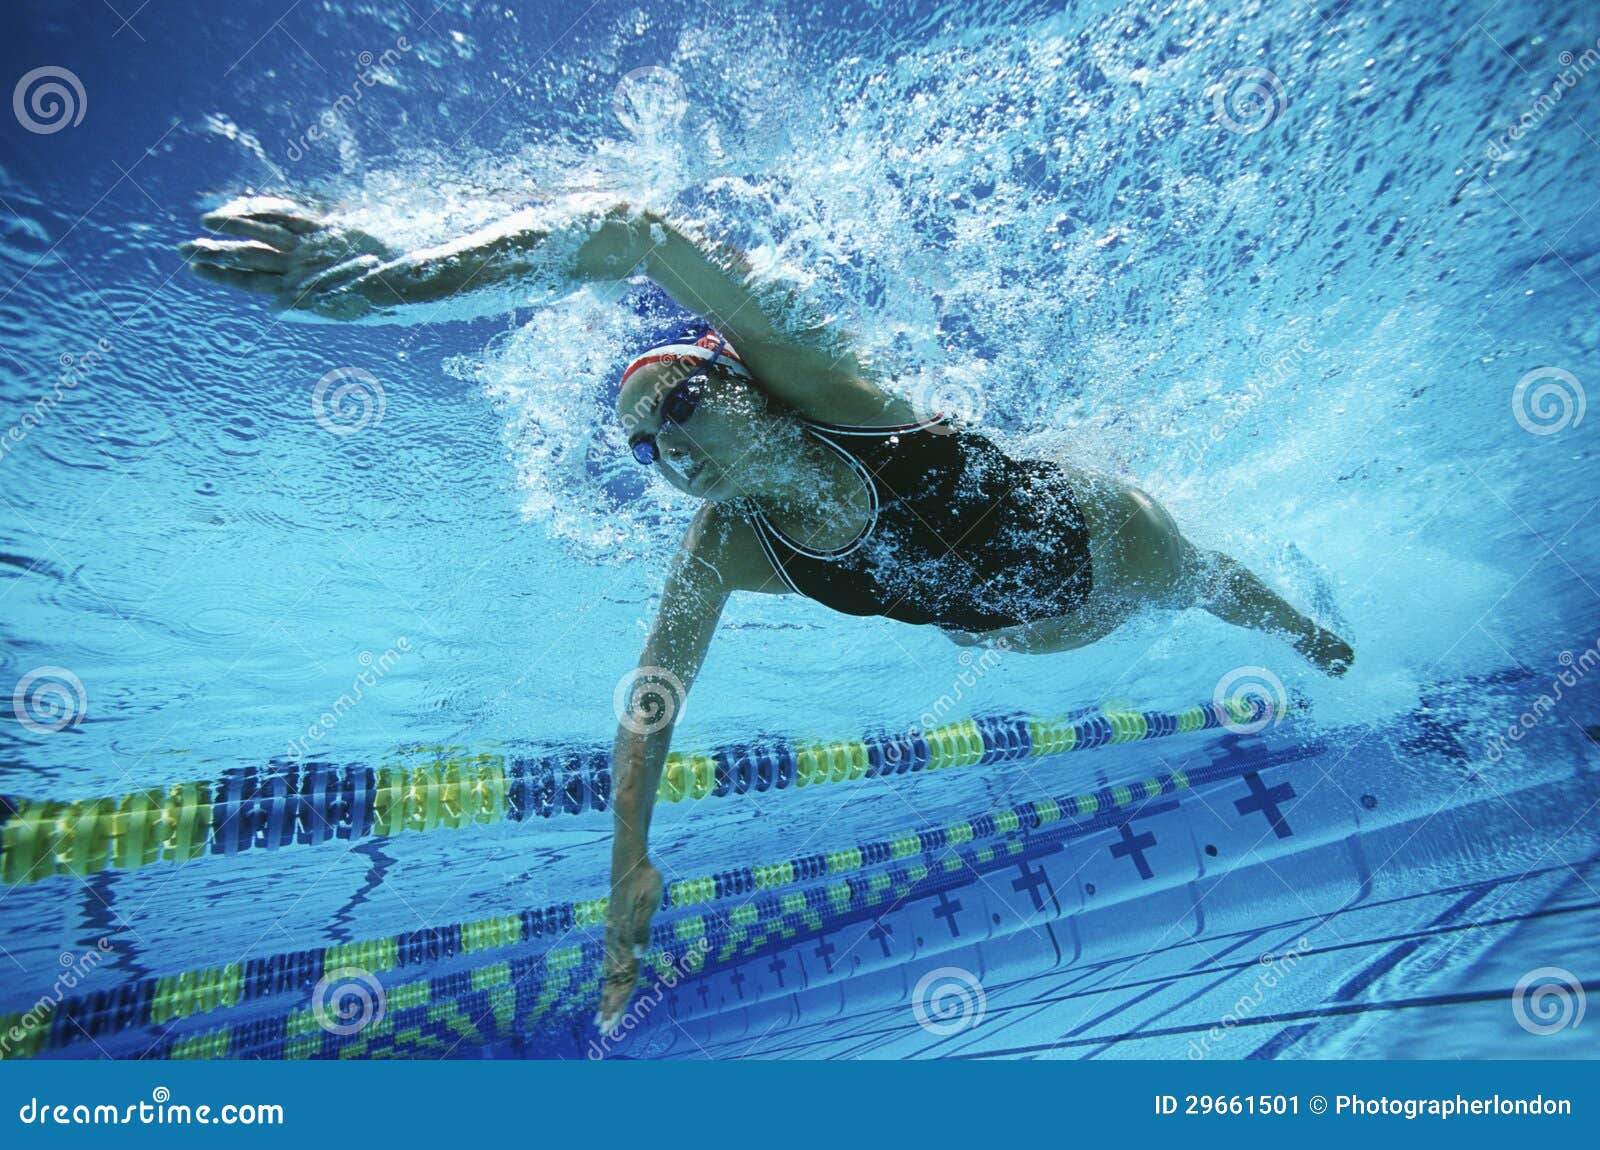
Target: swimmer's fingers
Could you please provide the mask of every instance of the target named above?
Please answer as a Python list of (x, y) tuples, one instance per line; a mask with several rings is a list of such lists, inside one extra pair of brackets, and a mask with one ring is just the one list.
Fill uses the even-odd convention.
[(594, 1018), (595, 1025), (604, 1033), (608, 1033), (616, 1027), (626, 1009), (638, 979), (639, 963), (627, 941), (629, 926), (620, 913), (612, 913), (608, 918), (602, 964), (600, 1005)]
[(186, 259), (202, 261), (225, 269), (244, 271), (257, 271), (281, 275), (289, 269), (289, 259), (286, 253), (261, 242), (250, 240), (227, 241), (201, 237), (180, 245), (180, 252)]
[(326, 228), (326, 221), (321, 213), (307, 206), (281, 197), (269, 196), (246, 196), (237, 198), (202, 217), (202, 223), (205, 227), (220, 231), (225, 221), (247, 219), (259, 224), (271, 225), (296, 234), (309, 234)]
[(239, 271), (192, 260), (189, 263), (190, 270), (201, 279), (236, 289), (269, 294), (276, 294), (281, 291), (282, 277), (265, 273)]
[(335, 290), (381, 266), (381, 261), (372, 255), (359, 255), (340, 263), (321, 269), (296, 281), (292, 286), (295, 293), (323, 293)]
[(219, 234), (249, 240), (259, 241), (281, 251), (291, 250), (297, 244), (297, 234), (280, 225), (241, 216), (223, 216), (213, 213), (202, 218), (202, 226)]

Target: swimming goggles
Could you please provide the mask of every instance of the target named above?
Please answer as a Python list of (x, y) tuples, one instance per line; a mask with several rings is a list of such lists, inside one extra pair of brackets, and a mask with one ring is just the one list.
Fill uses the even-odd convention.
[[(681, 381), (662, 398), (660, 410), (663, 428), (669, 424), (684, 425), (692, 416), (705, 395), (710, 378), (708, 372), (702, 371)], [(634, 458), (641, 464), (650, 465), (661, 459), (655, 433), (639, 432), (630, 437), (629, 446)]]

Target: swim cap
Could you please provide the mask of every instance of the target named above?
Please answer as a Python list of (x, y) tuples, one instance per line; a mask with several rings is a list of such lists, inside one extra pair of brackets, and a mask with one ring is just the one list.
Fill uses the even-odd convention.
[(628, 365), (621, 376), (621, 384), (625, 384), (629, 377), (640, 368), (650, 363), (701, 360), (707, 367), (718, 366), (743, 379), (750, 380), (751, 374), (731, 345), (714, 329), (706, 325), (697, 325), (683, 332), (664, 343), (651, 348), (636, 357)]

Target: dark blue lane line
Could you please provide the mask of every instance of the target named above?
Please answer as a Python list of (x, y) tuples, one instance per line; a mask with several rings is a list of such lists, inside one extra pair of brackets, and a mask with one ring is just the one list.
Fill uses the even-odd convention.
[[(795, 1048), (831, 1042), (838, 1036), (825, 1034), (809, 1039), (800, 1039), (798, 1032), (823, 1027), (832, 1027), (842, 1023), (863, 1027), (855, 1034), (864, 1040), (876, 1033), (904, 1034), (904, 1026), (887, 1024), (889, 1016), (910, 1008), (907, 1002), (865, 1011), (853, 1016), (800, 1023), (785, 1030)], [(1567, 914), (1600, 911), (1600, 900), (1584, 904), (1546, 908), (1505, 918), (1439, 928), (1426, 928), (1424, 934), (1442, 937), (1463, 930), (1509, 925)], [(1034, 1014), (1077, 997), (1106, 992), (1102, 987), (1047, 998), (1039, 997), (1011, 1006), (1004, 1006), (990, 1012), (991, 1017), (1025, 1010)], [(1308, 956), (1351, 950), (1406, 940), (1402, 935), (1334, 944), (1312, 951)], [(989, 1036), (980, 1028), (961, 1034), (963, 1048), (983, 1044)], [(1148, 1037), (1162, 1033), (1153, 1031), (1146, 1034), (1104, 1037), (1079, 1041), (1076, 1045), (1101, 1045), (1131, 1037)], [(984, 1052), (960, 1050), (944, 1052), (937, 1056), (959, 1058), (985, 1056)], [(1199, 976), (1203, 971), (1190, 974), (1167, 975), (1153, 981), (1165, 984)], [(1365, 1008), (1360, 1004), (1350, 1004), (1333, 1010), (1349, 1012)], [(1104, 962), (1102, 966), (1130, 963), (1130, 956)], [(733, 1040), (720, 1044), (706, 1042), (707, 1049), (736, 1045)], [(1021, 1051), (1050, 1049), (1049, 1045), (1013, 1048)], [(952, 1040), (945, 1037), (924, 1049), (931, 1050)], [(1252, 1025), (1274, 1019), (1274, 1015), (1263, 1015), (1261, 1019), (1250, 1020)], [(1235, 964), (1235, 971), (1245, 969), (1252, 964)], [(1180, 1028), (1169, 1028), (1175, 1033), (1188, 1033)], [(1029, 980), (1020, 980), (1008, 986), (1022, 985)], [(1129, 984), (1125, 990), (1141, 984)]]
[(1275, 1059), (1290, 1048), (1302, 1038), (1316, 1029), (1318, 1024), (1313, 1022), (1294, 1024), (1283, 1029), (1262, 1045), (1245, 1056), (1245, 1060), (1264, 1060)]
[(1334, 1002), (1350, 1002), (1384, 975), (1388, 973), (1402, 961), (1417, 952), (1421, 948), (1422, 940), (1414, 939), (1395, 946), (1345, 981), (1329, 998)]
[[(1350, 942), (1342, 942), (1319, 948), (1316, 953), (1327, 953), (1404, 940), (1422, 935), (1443, 935), (1463, 929), (1498, 926), (1558, 915), (1600, 909), (1600, 901), (1556, 906), (1546, 906), (1536, 911), (1468, 924), (1425, 928), (1419, 931)], [(1542, 868), (1522, 876), (1506, 876), (1486, 883), (1466, 884), (1397, 896), (1350, 908), (1347, 912), (1372, 910), (1465, 891), (1476, 891), (1485, 884), (1491, 889), (1549, 873), (1586, 870), (1600, 866), (1600, 856), (1583, 862)], [(1324, 923), (1336, 912), (1309, 915), (1219, 937), (1253, 937), (1268, 930), (1293, 927), (1309, 922)], [(1032, 1009), (1043, 1010), (1057, 1002), (1077, 995), (1052, 993), (1034, 997), (1025, 1002), (999, 1008), (996, 1014)], [(1059, 985), (1063, 987), (1115, 966), (1128, 964), (1133, 955), (1095, 961), (1077, 970), (1075, 977)], [(870, 1029), (859, 1033), (862, 1038), (879, 1031), (869, 1021), (876, 1015), (886, 1016), (907, 1004), (895, 1004), (890, 1006), (871, 1008), (849, 1017), (849, 1021), (867, 1025)], [(814, 1022), (800, 1022), (784, 1028), (790, 1034), (846, 1020), (831, 1018)], [(1140, 957), (1136, 961), (1198, 945), (1199, 940), (1189, 939)], [(1001, 991), (1049, 977), (1045, 975), (1018, 979), (1001, 985)], [(708, 1049), (738, 1045), (737, 1040), (713, 1040), (704, 1043)], [(964, 1045), (970, 1045), (981, 1032), (970, 1031), (955, 1037), (965, 1039)], [(1176, 977), (1186, 978), (1205, 973), (1205, 969), (1198, 966), (1193, 971)], [(1173, 975), (1164, 975), (1154, 981), (1169, 982), (1175, 980)], [(932, 1044), (928, 1049), (952, 1041), (947, 1037)], [(940, 1057), (965, 1057), (961, 1053), (947, 1052)]]
[[(1568, 914), (1600, 910), (1600, 901), (1579, 904), (1543, 907), (1531, 912), (1473, 923), (1442, 927), (1429, 927), (1417, 932), (1332, 944), (1310, 953), (1330, 953), (1404, 941), (1423, 935), (1444, 935), (1467, 929), (1494, 927)], [(884, 1030), (872, 1022), (875, 1017), (887, 1018), (909, 1006), (905, 1002), (865, 1010), (852, 1016), (797, 1023), (784, 1028), (787, 1035), (798, 1038), (798, 1033), (848, 1021), (864, 1028), (856, 1034), (864, 1040)], [(1037, 1014), (1063, 1001), (1094, 993), (1105, 993), (1105, 988), (1098, 987), (1074, 992), (1041, 994), (1022, 1002), (998, 1008), (991, 1015), (1012, 1014), (1021, 1010)], [(1116, 967), (1136, 966), (1150, 955), (1101, 960), (1058, 985), (1062, 989)], [(960, 1037), (963, 1047), (983, 1042), (980, 1030), (940, 1039), (924, 1049), (927, 1053)], [(1123, 990), (1152, 982), (1168, 983), (1209, 973), (1198, 968), (1188, 973), (1162, 975), (1146, 982), (1125, 984)], [(1436, 897), (1444, 891), (1429, 891), (1384, 901), (1396, 903)], [(1003, 984), (996, 994), (1039, 980), (1040, 975)], [(737, 1039), (706, 1042), (708, 1049), (719, 1046), (730, 1047), (740, 1045)], [(809, 1040), (799, 1040), (799, 1044), (833, 1041), (834, 1036)], [(937, 1055), (943, 1057), (963, 1057), (961, 1052), (950, 1051)], [(1170, 949), (1200, 944), (1193, 938)], [(900, 1033), (903, 1028), (895, 1024), (888, 1027), (889, 1033)], [(1245, 969), (1249, 964), (1233, 964), (1234, 971)], [(1290, 923), (1279, 923), (1275, 928), (1290, 927)], [(1307, 916), (1324, 921), (1327, 916)]]
[[(1199, 987), (1185, 997), (1145, 1019), (1141, 1026), (1145, 1027), (1188, 1006), (1241, 975), (1260, 962), (1259, 956), (1250, 967), (1235, 965), (1229, 968), (1215, 982)], [(1095, 1058), (1116, 1046), (1121, 1039), (1107, 1041), (1103, 1046), (1086, 1054), (1084, 1058)], [(1260, 938), (1267, 931), (1260, 931), (1230, 947), (1224, 953), (1229, 953)], [(1187, 973), (1194, 974), (1206, 973), (1206, 969), (1198, 964)], [(1214, 955), (1211, 970), (1220, 970), (1214, 960), (1222, 955)], [(1297, 937), (1304, 937), (1305, 931), (1299, 931)], [(1177, 985), (1174, 981), (1167, 985)]]
[(1447, 925), (1456, 921), (1469, 909), (1488, 895), (1498, 884), (1492, 881), (1482, 883), (1474, 889), (1468, 891), (1464, 896), (1434, 919), (1432, 925)]
[[(1236, 1023), (1236, 1027), (1281, 1025), (1293, 1021), (1318, 1020), (1380, 1012), (1490, 1002), (1503, 1002), (1512, 996), (1513, 988), (1497, 988), (1492, 990), (1425, 996), (1371, 1003), (1355, 1003), (1267, 1015), (1257, 1019), (1243, 1019)], [(1101, 1038), (986, 1051), (980, 1054), (953, 1056), (963, 1059), (1019, 1056), (1102, 1042)], [(1119, 1041), (1194, 1034), (1209, 1029), (1211, 1023), (1179, 1026), (1144, 1032), (1132, 1032), (1119, 1037)], [(1580, 980), (1578, 985), (1586, 995), (1600, 990), (1600, 977)]]
[[(1211, 993), (1244, 971), (1236, 967), (1216, 981), (1196, 988), (1192, 993), (1144, 1020), (1136, 1034), (1158, 1020), (1176, 1013)], [(1357, 992), (1421, 946), (1421, 941), (1412, 940), (1400, 945), (1345, 984), (1341, 991), (1349, 987), (1359, 978), (1370, 973), (1368, 981), (1355, 988)], [(1430, 921), (1430, 926), (1440, 926), (1450, 922), (1484, 897), (1495, 884), (1491, 881), (1477, 885), (1443, 912)], [(1315, 920), (1296, 933), (1301, 937), (1335, 919), (1346, 911), (1360, 909), (1359, 903), (1348, 902), (1332, 910), (1311, 917)], [(1267, 932), (1263, 930), (1238, 940), (1212, 959), (1213, 967), (1216, 959), (1241, 948)], [(1087, 1060), (1098, 1057), (1125, 1040), (1125, 1036), (1118, 1036), (1082, 1056)], [(1133, 1006), (1149, 997), (1152, 991), (1123, 1002), (1124, 1008)], [(1061, 1036), (1063, 1040), (1081, 1034), (1086, 1028), (1080, 1027)], [(1197, 963), (1190, 973), (1202, 973), (1206, 966)], [(1113, 1011), (1092, 1023), (1090, 1027), (1118, 1012)], [(1339, 998), (1337, 992), (1333, 1001), (1349, 1000)], [(1175, 984), (1168, 982), (1156, 990)]]
[[(1206, 954), (1206, 958), (1189, 969), (1193, 972), (1202, 972), (1207, 969), (1217, 969), (1216, 964), (1218, 960), (1250, 944), (1269, 931), (1271, 927), (1261, 927), (1244, 934), (1225, 948)], [(1200, 945), (1197, 939), (1195, 945)]]
[(1169, 988), (1173, 983), (1169, 980), (1149, 986), (1138, 994), (1125, 998), (1114, 1007), (1076, 1025), (1062, 1035), (1062, 1039), (1079, 1035), (1124, 1012), (1153, 996)]
[[(1390, 972), (1421, 948), (1421, 940), (1412, 940), (1396, 946), (1350, 977), (1331, 995), (1331, 1002), (1351, 1002), (1379, 979)], [(1468, 892), (1431, 920), (1430, 927), (1441, 927), (1455, 923), (1473, 906), (1482, 900), (1495, 887), (1495, 883), (1483, 883)]]
[[(1070, 970), (1071, 977), (1052, 986), (1041, 994), (1035, 994), (1019, 1002), (998, 1008), (996, 1014), (1003, 1012), (1007, 1015), (999, 1027), (1006, 1029), (1024, 1025), (1036, 1015), (1046, 1013), (1050, 1008), (1050, 1001), (1041, 999), (1045, 996), (1067, 998), (1080, 994), (1087, 995), (1099, 991), (1105, 975), (1115, 979), (1138, 965), (1140, 959), (1123, 955), (1115, 960), (1104, 960), (1091, 966)], [(939, 1051), (940, 1047), (956, 1043), (959, 1050), (986, 1038), (975, 1028), (956, 1035), (944, 1036), (917, 1051), (914, 1056), (947, 1057), (955, 1051)], [(994, 993), (997, 997), (1006, 991), (1053, 978), (1049, 974), (1002, 984)], [(1121, 967), (1121, 971), (1111, 974), (1111, 967)], [(1114, 980), (1108, 989), (1115, 990), (1117, 986)], [(1084, 985), (1082, 990), (1071, 990)]]

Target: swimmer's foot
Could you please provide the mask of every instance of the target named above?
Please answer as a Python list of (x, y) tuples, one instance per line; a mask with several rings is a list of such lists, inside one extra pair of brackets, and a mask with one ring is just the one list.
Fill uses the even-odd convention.
[(662, 876), (651, 863), (645, 861), (615, 883), (609, 900), (600, 1007), (593, 1022), (604, 1033), (610, 1033), (621, 1020), (638, 981), (640, 962), (649, 947), (650, 920), (661, 903)]
[(1314, 626), (1314, 631), (1295, 640), (1293, 645), (1307, 660), (1332, 677), (1341, 677), (1349, 670), (1354, 658), (1353, 648), (1336, 634), (1320, 626)]

